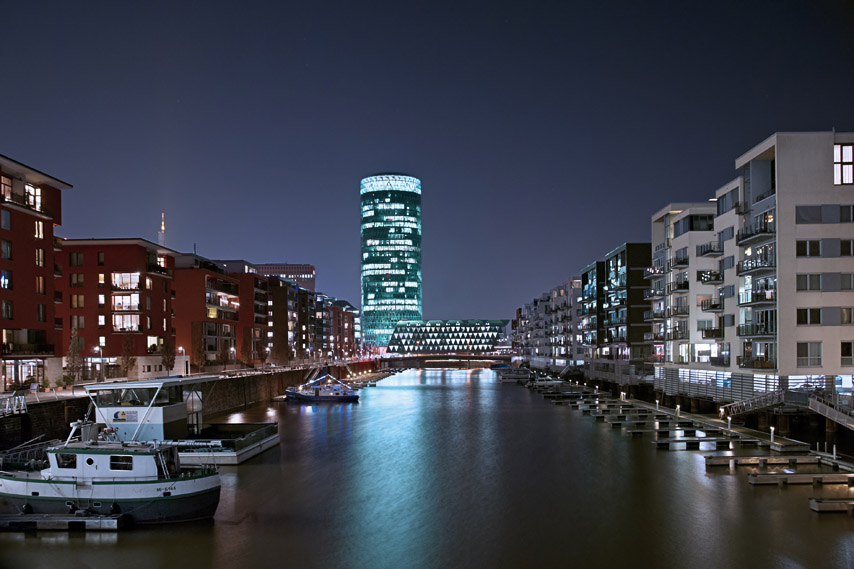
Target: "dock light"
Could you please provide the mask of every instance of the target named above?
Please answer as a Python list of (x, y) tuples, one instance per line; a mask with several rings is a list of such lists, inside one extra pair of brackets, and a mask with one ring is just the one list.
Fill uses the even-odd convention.
[(659, 401), (657, 398), (655, 402), (656, 404), (656, 410), (659, 410)]
[(626, 394), (625, 392), (621, 392), (621, 400), (624, 401), (626, 400)]
[(680, 413), (680, 405), (676, 405), (676, 417), (679, 417)]
[(774, 442), (774, 435), (775, 427), (771, 426), (770, 429), (770, 442)]
[(729, 429), (731, 432), (731, 424), (732, 418), (733, 417), (729, 416), (727, 418), (728, 431)]

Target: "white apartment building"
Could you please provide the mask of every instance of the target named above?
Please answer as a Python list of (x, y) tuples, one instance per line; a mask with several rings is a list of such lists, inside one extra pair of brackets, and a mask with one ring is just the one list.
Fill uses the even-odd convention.
[[(776, 133), (738, 158), (735, 163), (738, 177), (715, 192), (714, 234), (700, 229), (669, 238), (668, 227), (689, 215), (705, 215), (704, 204), (680, 204), (661, 210), (653, 218), (654, 267), (648, 271), (652, 290), (665, 290), (687, 272), (690, 281), (687, 296), (688, 318), (681, 318), (680, 294), (658, 297), (652, 311), (664, 316), (659, 329), (667, 335), (663, 344), (656, 344), (656, 388), (669, 394), (702, 397), (724, 402), (737, 401), (780, 388), (813, 387), (851, 390), (854, 289), (854, 133), (817, 132), (813, 133)], [(680, 320), (685, 320), (689, 338), (684, 341)], [(687, 271), (683, 271), (682, 253), (687, 249)], [(664, 258), (676, 259), (675, 263), (661, 264)]]

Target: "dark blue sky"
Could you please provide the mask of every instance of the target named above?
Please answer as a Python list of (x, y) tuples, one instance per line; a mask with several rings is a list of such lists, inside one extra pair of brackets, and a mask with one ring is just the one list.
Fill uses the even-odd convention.
[(75, 184), (64, 196), (64, 224), (57, 234), (67, 237), (142, 237), (155, 240), (161, 210), (167, 212), (168, 246), (210, 257), (315, 263), (319, 290), (359, 303), (359, 179), (379, 171), (398, 171), (421, 177), (423, 184), (423, 289), (425, 318), (510, 318), (515, 308), (625, 241), (648, 241), (650, 214), (671, 201), (704, 200), (735, 175), (733, 159), (777, 130), (854, 130), (854, 25), (842, 2), (485, 2), (481, 3), (335, 2), (31, 2), (3, 5), (1, 153)]

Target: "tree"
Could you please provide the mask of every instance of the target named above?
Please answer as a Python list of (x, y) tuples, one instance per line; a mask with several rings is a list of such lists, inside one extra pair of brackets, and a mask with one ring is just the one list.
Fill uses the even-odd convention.
[(248, 365), (252, 362), (252, 346), (253, 340), (252, 333), (253, 329), (249, 328), (245, 328), (243, 331), (243, 337), (240, 351), (241, 355), (241, 360)]
[(161, 347), (161, 362), (163, 366), (167, 371), (171, 372), (175, 365), (175, 344), (174, 337), (167, 335)]
[(258, 354), (257, 355), (260, 362), (263, 366), (265, 365), (269, 355), (268, 347), (259, 344)]
[(120, 366), (125, 377), (129, 377), (129, 372), (135, 367), (137, 359), (134, 353), (134, 343), (132, 335), (125, 335), (123, 340), (121, 356), (120, 355), (119, 362)]
[(66, 354), (66, 371), (73, 379), (73, 381), (79, 381), (83, 369), (85, 364), (81, 349), (82, 339), (78, 337), (77, 328), (72, 328), (71, 333), (68, 350)]
[(192, 358), (199, 372), (203, 372), (205, 370), (206, 362), (206, 356), (205, 343), (202, 332), (202, 322), (194, 322), (192, 326), (192, 343), (191, 348)]

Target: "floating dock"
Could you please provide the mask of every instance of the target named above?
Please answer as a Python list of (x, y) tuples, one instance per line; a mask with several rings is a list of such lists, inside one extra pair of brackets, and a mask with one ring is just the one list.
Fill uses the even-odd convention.
[(130, 525), (131, 519), (126, 514), (110, 515), (43, 514), (14, 514), (10, 515), (0, 515), (0, 530), (5, 531), (117, 531)]

